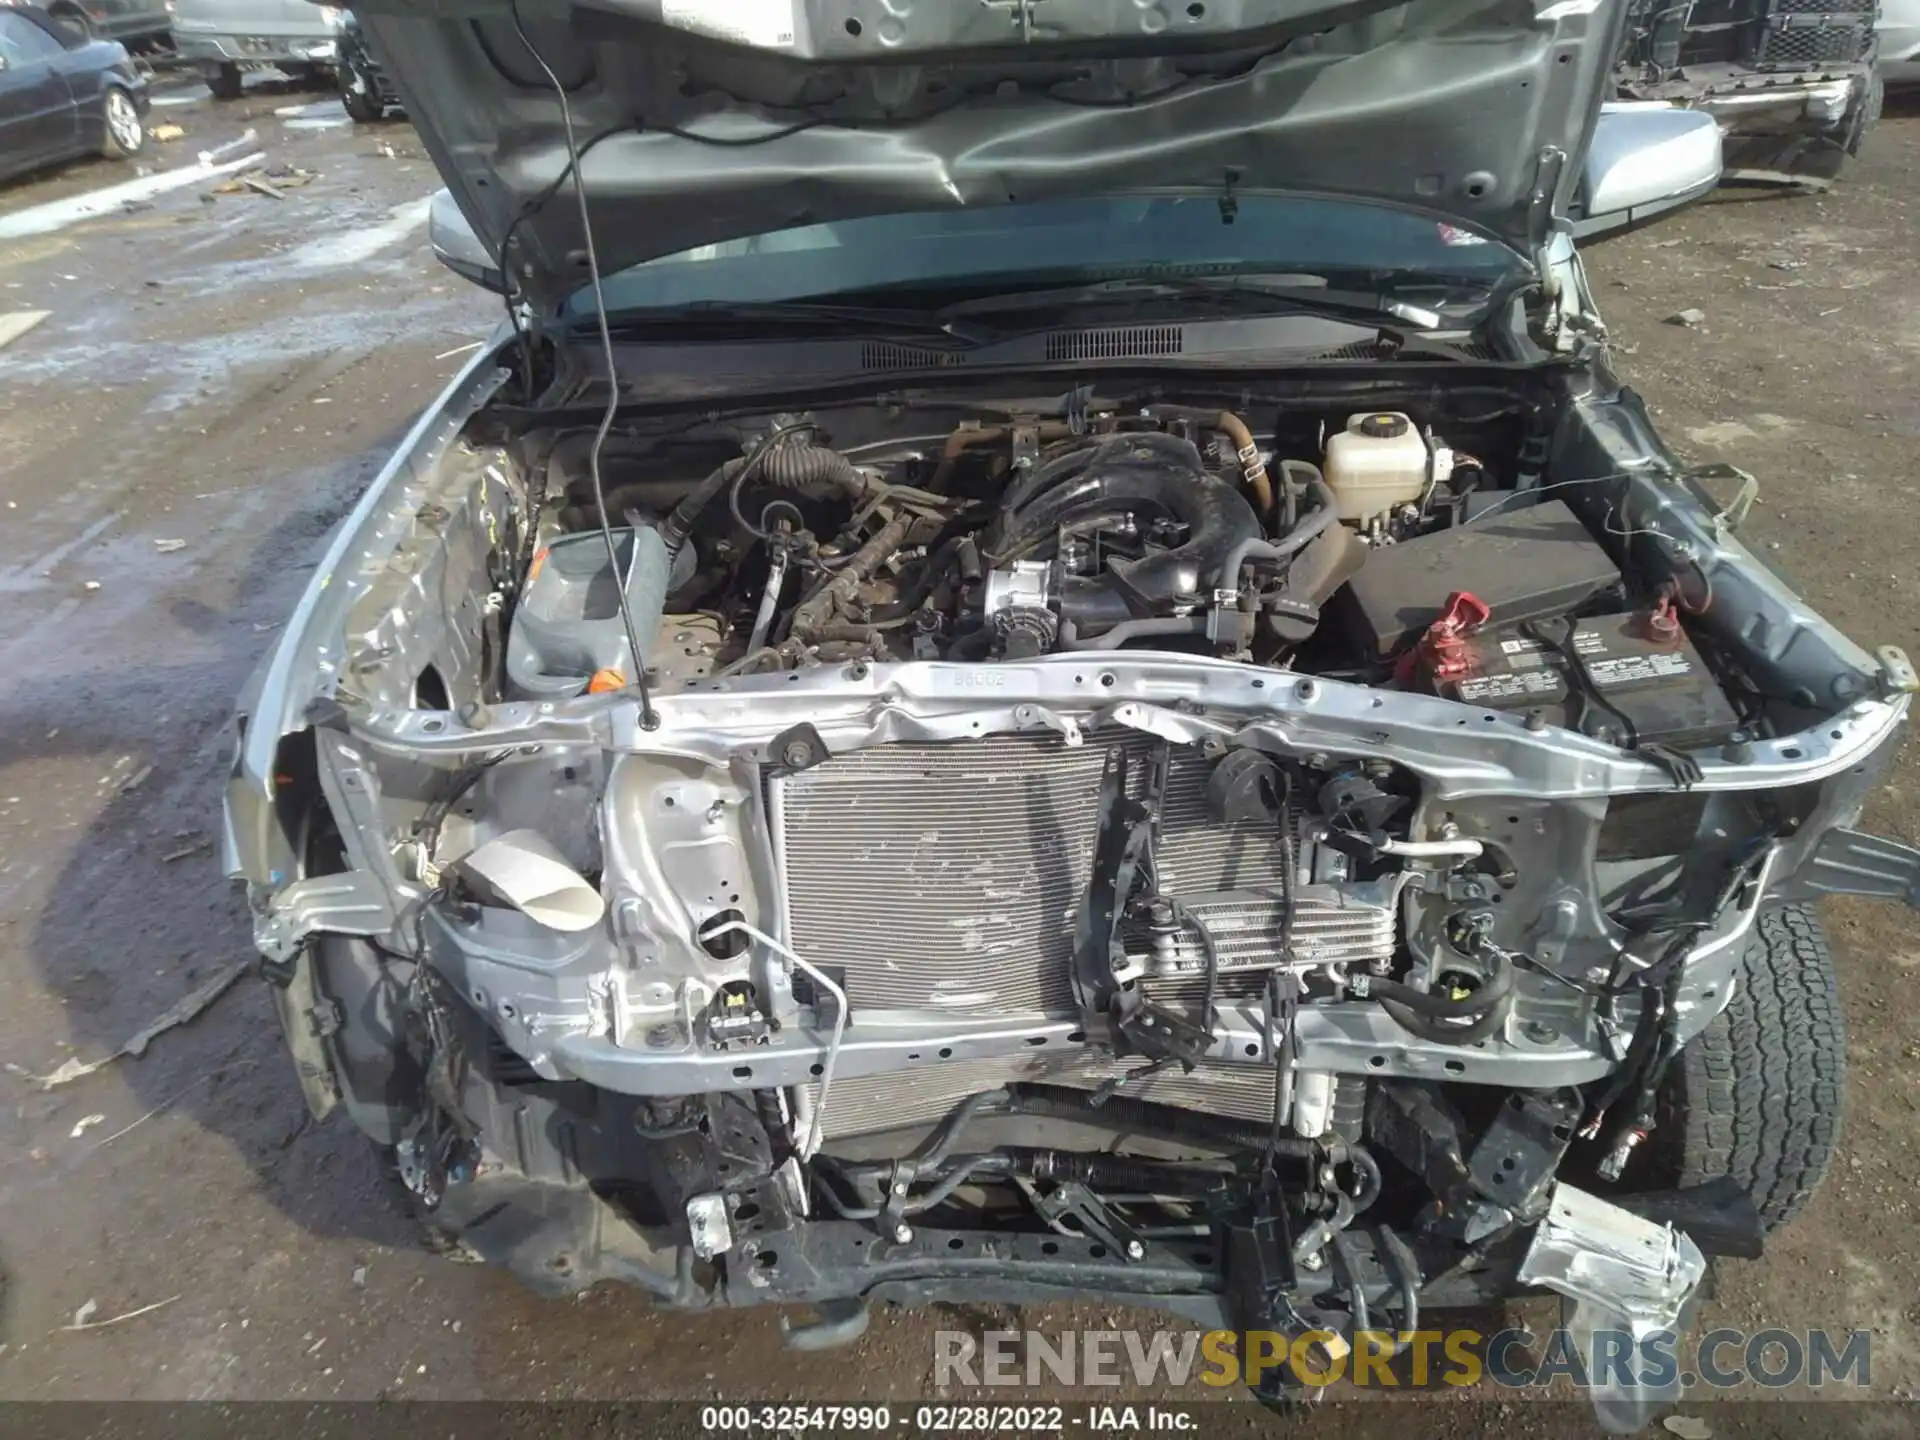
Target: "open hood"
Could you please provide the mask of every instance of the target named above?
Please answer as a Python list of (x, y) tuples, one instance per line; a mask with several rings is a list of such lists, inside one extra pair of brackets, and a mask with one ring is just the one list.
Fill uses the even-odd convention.
[(547, 70), (566, 88), (603, 272), (704, 244), (800, 225), (881, 214), (1149, 192), (1233, 196), (1278, 191), (1390, 201), (1484, 232), (1534, 256), (1574, 195), (1582, 156), (1607, 90), (1622, 6), (1597, 0), (904, 0), (519, 0), (372, 0), (354, 7), (461, 209), (531, 303), (545, 309), (587, 278), (560, 101)]

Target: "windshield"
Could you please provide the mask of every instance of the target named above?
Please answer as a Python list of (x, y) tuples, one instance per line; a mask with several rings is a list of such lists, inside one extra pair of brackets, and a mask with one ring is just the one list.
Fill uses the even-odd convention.
[[(809, 300), (873, 290), (945, 290), (1161, 276), (1286, 270), (1317, 273), (1392, 272), (1402, 280), (1422, 278), (1489, 288), (1527, 269), (1525, 260), (1505, 246), (1426, 216), (1378, 205), (1291, 197), (1237, 196), (1227, 223), (1218, 197), (1141, 197), (1032, 203), (980, 209), (887, 215), (797, 227), (664, 256), (606, 277), (603, 288), (610, 312), (715, 302), (733, 304)], [(589, 313), (591, 292), (578, 292), (569, 303), (568, 314)]]

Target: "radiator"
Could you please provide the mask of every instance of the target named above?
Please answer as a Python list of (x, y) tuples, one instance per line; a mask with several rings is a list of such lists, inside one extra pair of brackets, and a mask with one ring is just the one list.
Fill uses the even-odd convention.
[[(965, 1015), (1071, 1015), (1076, 1009), (1070, 978), (1075, 915), (1088, 883), (1108, 745), (1068, 746), (1055, 735), (873, 746), (769, 782), (768, 803), (785, 889), (785, 917), (790, 942), (799, 953), (838, 972), (856, 1014), (863, 1008)], [(1249, 826), (1224, 829), (1210, 819), (1204, 793), (1210, 764), (1191, 748), (1175, 747), (1169, 763), (1156, 854), (1158, 889), (1183, 900), (1215, 937), (1225, 996), (1257, 992), (1280, 956), (1282, 846), (1276, 828)], [(1393, 952), (1395, 910), (1333, 885), (1304, 885), (1294, 878), (1294, 955), (1300, 963), (1366, 962)], [(1147, 957), (1146, 970), (1177, 994), (1201, 984), (1205, 958), (1189, 938), (1172, 957)], [(1131, 735), (1115, 741), (1144, 763), (1155, 742)], [(1130, 954), (1149, 948), (1151, 938), (1130, 929), (1124, 937)], [(1137, 789), (1144, 781), (1145, 763), (1128, 769)]]

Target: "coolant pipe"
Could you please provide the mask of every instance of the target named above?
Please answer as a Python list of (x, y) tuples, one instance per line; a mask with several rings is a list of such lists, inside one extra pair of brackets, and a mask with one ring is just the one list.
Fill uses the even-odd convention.
[(1368, 841), (1379, 853), (1413, 859), (1433, 859), (1444, 858), (1477, 859), (1484, 854), (1485, 846), (1478, 840), (1463, 838), (1422, 841), (1400, 840), (1387, 837)]

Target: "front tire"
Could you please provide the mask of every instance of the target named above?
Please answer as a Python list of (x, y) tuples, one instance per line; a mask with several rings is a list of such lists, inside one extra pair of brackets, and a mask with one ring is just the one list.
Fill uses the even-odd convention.
[(102, 153), (109, 158), (124, 159), (138, 155), (145, 147), (146, 139), (144, 125), (131, 96), (119, 88), (110, 86), (103, 97), (103, 128)]
[(384, 118), (384, 108), (371, 82), (350, 64), (341, 69), (341, 99), (347, 115), (356, 123), (374, 123)]
[(69, 5), (53, 7), (48, 11), (49, 17), (74, 34), (77, 39), (84, 42), (98, 38), (94, 24), (88, 16), (78, 8)]
[(240, 99), (244, 90), (244, 76), (238, 64), (225, 63), (210, 67), (203, 72), (208, 89), (216, 100), (230, 101)]
[(1684, 1187), (1731, 1175), (1753, 1197), (1765, 1231), (1772, 1233), (1797, 1215), (1828, 1175), (1837, 1145), (1846, 1086), (1844, 1021), (1830, 946), (1818, 914), (1808, 906), (1794, 905), (1768, 911), (1761, 917), (1740, 960), (1734, 998), (1682, 1054), (1673, 1098), (1683, 1139), (1680, 1182)]

